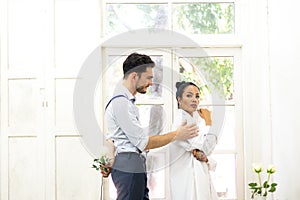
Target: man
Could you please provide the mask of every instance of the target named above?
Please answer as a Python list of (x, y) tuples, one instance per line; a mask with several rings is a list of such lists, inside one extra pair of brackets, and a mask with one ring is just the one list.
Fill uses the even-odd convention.
[[(140, 93), (145, 94), (148, 87), (152, 85), (153, 74), (152, 69), (155, 65), (149, 56), (136, 53), (133, 53), (127, 57), (123, 64), (123, 69), (124, 75), (123, 80), (116, 88), (112, 98), (106, 107), (105, 116), (108, 132), (107, 138), (113, 142), (115, 153), (115, 157), (111, 172), (113, 181), (117, 190), (117, 200), (145, 200), (149, 199), (148, 195), (147, 180), (145, 164), (145, 157), (143, 151), (163, 146), (175, 140), (183, 140), (198, 136), (198, 129), (196, 124), (185, 125), (186, 123), (182, 124), (177, 130), (163, 135), (148, 136), (149, 134), (141, 126), (139, 119), (139, 114), (138, 109), (134, 104), (136, 93)], [(103, 176), (107, 176), (110, 174), (102, 171)]]

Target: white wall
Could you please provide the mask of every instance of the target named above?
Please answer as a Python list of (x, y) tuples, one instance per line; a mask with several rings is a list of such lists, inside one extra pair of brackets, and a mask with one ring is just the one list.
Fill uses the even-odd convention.
[(269, 72), (268, 45), (268, 41), (267, 0), (250, 0), (243, 3), (243, 46), (242, 50), (243, 54), (243, 61), (244, 103), (244, 119), (245, 163), (245, 199), (250, 199), (251, 194), (248, 188), (248, 183), (257, 180), (257, 176), (253, 173), (252, 166), (253, 163), (261, 163), (264, 167), (273, 162), (272, 158), (271, 125), (270, 89)]
[[(244, 100), (245, 154), (245, 166), (246, 176), (245, 187), (248, 188), (247, 183), (257, 179), (251, 169), (251, 164), (257, 162), (261, 163), (265, 166), (272, 163), (278, 168), (273, 180), (279, 184), (277, 190), (272, 198), (282, 200), (290, 200), (299, 199), (300, 191), (300, 172), (299, 174), (300, 157), (298, 152), (300, 152), (300, 137), (298, 134), (300, 131), (300, 110), (299, 105), (300, 99), (300, 95), (297, 88), (300, 84), (299, 72), (300, 64), (299, 54), (300, 44), (300, 30), (298, 18), (300, 18), (299, 3), (295, 1), (269, 1), (253, 0), (244, 3), (244, 30), (243, 45), (244, 91)], [(245, 198), (249, 198), (249, 189), (246, 189), (247, 193)]]
[(271, 97), (272, 119), (273, 153), (273, 162), (277, 165), (278, 171), (275, 177), (277, 182), (279, 183), (278, 190), (275, 195), (276, 199), (284, 200), (286, 199), (290, 200), (299, 199), (300, 193), (300, 175), (299, 170), (300, 162), (300, 158), (299, 154), (300, 150), (300, 106), (299, 108), (300, 96), (299, 90), (300, 80), (299, 76), (300, 70), (300, 28), (299, 24), (300, 14), (299, 9), (300, 3), (297, 1), (289, 0), (284, 2), (276, 1), (269, 1), (269, 15), (270, 33), (269, 37), (270, 45), (270, 62), (271, 84)]
[(300, 158), (299, 154), (300, 150), (300, 137), (298, 134), (300, 131), (300, 110), (299, 105), (300, 99), (300, 95), (297, 88), (300, 84), (299, 73), (300, 64), (299, 53), (300, 46), (299, 7), (299, 3), (295, 1), (270, 1), (252, 0), (244, 3), (243, 49), (244, 89), (244, 107), (245, 149), (245, 168), (246, 174), (245, 185), (247, 193), (246, 198), (250, 195), (247, 183), (257, 179), (251, 169), (251, 164), (257, 162), (261, 163), (265, 166), (272, 163), (278, 168), (273, 180), (279, 184), (273, 198), (281, 200), (290, 200), (299, 199), (300, 191), (300, 176), (299, 172)]
[(77, 79), (78, 71), (86, 58), (97, 46), (100, 42), (100, 20), (101, 12), (99, 0), (0, 0), (0, 7), (0, 67), (1, 117), (0, 151), (1, 155), (0, 170), (0, 200), (11, 200), (24, 199), (28, 200), (43, 199), (71, 199), (75, 200), (88, 199), (99, 199), (100, 193), (100, 174), (91, 168), (94, 157), (83, 147), (80, 133), (74, 128), (73, 109), (73, 95), (74, 83)]

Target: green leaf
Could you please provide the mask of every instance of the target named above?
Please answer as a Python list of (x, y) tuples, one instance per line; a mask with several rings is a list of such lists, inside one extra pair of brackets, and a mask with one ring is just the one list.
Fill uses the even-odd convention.
[(262, 192), (260, 189), (257, 193), (260, 195)]
[(276, 190), (276, 188), (275, 187), (271, 187), (269, 191), (270, 192), (275, 192)]
[(267, 195), (267, 191), (265, 191), (263, 195), (265, 198)]
[(264, 189), (265, 188), (268, 188), (270, 186), (266, 180), (263, 184)]
[(252, 182), (252, 183), (247, 184), (251, 187), (253, 187), (257, 186), (257, 183)]
[(273, 183), (272, 182), (271, 187), (273, 187), (277, 186), (277, 183)]

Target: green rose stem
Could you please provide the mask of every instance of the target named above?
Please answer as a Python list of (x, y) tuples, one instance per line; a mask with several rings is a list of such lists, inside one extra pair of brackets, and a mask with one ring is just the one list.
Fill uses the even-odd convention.
[[(269, 183), (271, 173), (268, 173), (268, 176), (267, 183)], [(266, 190), (267, 190), (267, 189), (266, 188)]]
[(258, 174), (259, 186), (262, 187), (261, 181), (260, 172), (258, 172)]
[(101, 179), (101, 183), (100, 192), (100, 200), (103, 200), (103, 182), (104, 180), (102, 175)]

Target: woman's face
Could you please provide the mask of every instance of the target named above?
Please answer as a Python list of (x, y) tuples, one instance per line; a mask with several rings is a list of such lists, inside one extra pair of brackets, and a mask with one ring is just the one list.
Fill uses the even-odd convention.
[(190, 114), (191, 116), (193, 112), (196, 111), (199, 103), (200, 97), (200, 93), (197, 87), (193, 86), (194, 85), (190, 85), (186, 87), (185, 87), (183, 91), (182, 98), (178, 97), (179, 108), (184, 110)]

